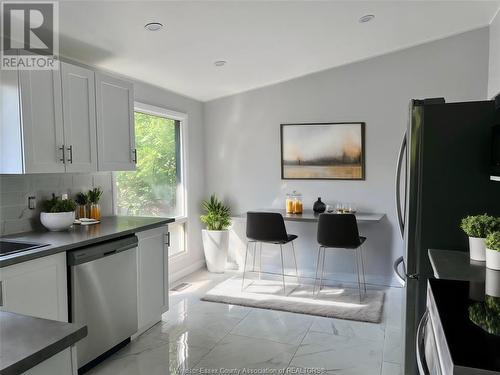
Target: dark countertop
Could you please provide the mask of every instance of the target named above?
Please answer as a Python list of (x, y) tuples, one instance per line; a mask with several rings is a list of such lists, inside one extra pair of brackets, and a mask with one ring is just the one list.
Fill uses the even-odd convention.
[(485, 270), (486, 272), (485, 262), (482, 262), (471, 260), (468, 252), (436, 249), (429, 249), (428, 253), (431, 264), (433, 268), (434, 276), (439, 279), (456, 280), (485, 282)]
[[(485, 370), (495, 374), (500, 372), (500, 298), (482, 295), (482, 300), (471, 299), (470, 294), (471, 283), (466, 281), (429, 279), (429, 286), (431, 291), (430, 296), (435, 304), (446, 342), (453, 365), (457, 373), (483, 374)], [(474, 323), (470, 318), (474, 318)]]
[(52, 232), (44, 230), (16, 234), (3, 237), (9, 239), (41, 243), (50, 245), (31, 250), (12, 254), (10, 255), (0, 256), (0, 268), (30, 260), (82, 247), (115, 238), (158, 227), (176, 221), (171, 218), (141, 217), (116, 216), (102, 218), (100, 224), (88, 225), (74, 225), (70, 230), (59, 232)]
[[(304, 210), (302, 214), (288, 214), (285, 209), (268, 208), (264, 209), (257, 209), (251, 211), (256, 211), (271, 212), (280, 213), (283, 217), (285, 221), (308, 222), (318, 222), (319, 218), (319, 214), (313, 212), (313, 210)], [(384, 218), (385, 214), (381, 213), (370, 213), (356, 212), (355, 215), (358, 222), (378, 222)], [(246, 211), (245, 213), (234, 216), (232, 217), (239, 219), (246, 219)]]
[(87, 327), (83, 325), (77, 324), (67, 323), (44, 319), (36, 318), (18, 314), (0, 311), (0, 375), (17, 374), (22, 373), (69, 347), (87, 335)]

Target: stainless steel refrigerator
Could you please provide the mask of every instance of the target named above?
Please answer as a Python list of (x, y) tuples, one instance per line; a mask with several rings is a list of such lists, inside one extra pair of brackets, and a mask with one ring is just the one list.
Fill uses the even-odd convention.
[(417, 374), (415, 351), (416, 329), (426, 307), (426, 280), (433, 275), (427, 253), (429, 248), (468, 251), (467, 237), (458, 226), (463, 216), (486, 213), (500, 216), (500, 182), (490, 180), (492, 127), (500, 122), (500, 111), (494, 101), (448, 103), (442, 98), (436, 99), (412, 100), (410, 104), (408, 127), (401, 146), (396, 177), (396, 203), (400, 228), (404, 241), (403, 256), (395, 262), (394, 268), (405, 289), (403, 312), (404, 375)]

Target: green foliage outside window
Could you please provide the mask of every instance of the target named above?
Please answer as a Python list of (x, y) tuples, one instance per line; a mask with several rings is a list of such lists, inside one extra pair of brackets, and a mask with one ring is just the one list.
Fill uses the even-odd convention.
[(137, 171), (118, 172), (116, 177), (118, 214), (145, 216), (169, 216), (176, 215), (177, 174), (176, 151), (176, 129), (179, 125), (173, 120), (142, 113), (135, 112), (135, 138), (137, 153)]

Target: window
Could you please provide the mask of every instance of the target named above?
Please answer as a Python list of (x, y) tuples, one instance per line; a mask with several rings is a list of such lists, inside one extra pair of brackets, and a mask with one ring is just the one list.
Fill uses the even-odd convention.
[(135, 171), (116, 172), (114, 176), (115, 184), (115, 211), (119, 215), (168, 217), (176, 217), (176, 223), (169, 225), (170, 236), (171, 240), (170, 255), (180, 254), (186, 250), (185, 242), (185, 231), (186, 215), (183, 150), (182, 134), (185, 123), (185, 115), (174, 113), (157, 107), (136, 103), (135, 120), (135, 144), (137, 155), (137, 167)]

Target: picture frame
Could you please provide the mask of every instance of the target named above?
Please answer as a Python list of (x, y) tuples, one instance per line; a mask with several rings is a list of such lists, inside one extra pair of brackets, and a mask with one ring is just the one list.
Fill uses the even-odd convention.
[(319, 122), (317, 123), (284, 123), (280, 125), (281, 165), (281, 180), (366, 180), (365, 153), (365, 122)]

